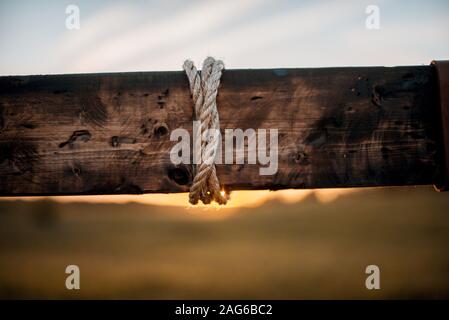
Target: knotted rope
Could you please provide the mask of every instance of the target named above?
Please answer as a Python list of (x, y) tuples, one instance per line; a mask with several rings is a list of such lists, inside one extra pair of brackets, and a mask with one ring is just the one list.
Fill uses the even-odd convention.
[(220, 60), (216, 60), (211, 57), (207, 57), (203, 63), (203, 67), (201, 73), (197, 70), (192, 61), (188, 60), (184, 62), (183, 67), (189, 80), (192, 97), (194, 104), (194, 113), (195, 119), (200, 121), (201, 146), (196, 152), (196, 159), (200, 159), (199, 164), (194, 165), (194, 177), (189, 196), (189, 202), (196, 205), (200, 199), (204, 204), (208, 204), (213, 200), (220, 204), (226, 204), (228, 196), (222, 194), (214, 163), (217, 149), (219, 145), (219, 132), (220, 128), (216, 100), (224, 63)]

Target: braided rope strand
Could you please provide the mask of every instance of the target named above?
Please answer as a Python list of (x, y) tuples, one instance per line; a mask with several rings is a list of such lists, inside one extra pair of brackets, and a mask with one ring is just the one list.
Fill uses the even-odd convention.
[(220, 204), (226, 204), (228, 197), (221, 193), (219, 181), (217, 176), (214, 162), (219, 143), (219, 134), (210, 134), (210, 132), (219, 132), (220, 128), (216, 99), (221, 76), (224, 65), (221, 60), (216, 60), (211, 57), (209, 57), (204, 60), (201, 73), (197, 70), (192, 61), (186, 60), (182, 66), (185, 71), (190, 85), (190, 89), (194, 105), (194, 111), (195, 119), (200, 121), (200, 129), (201, 143), (200, 150), (197, 150), (196, 159), (200, 159), (200, 163), (194, 166), (194, 177), (189, 196), (189, 202), (196, 205), (200, 199), (205, 204), (215, 201)]

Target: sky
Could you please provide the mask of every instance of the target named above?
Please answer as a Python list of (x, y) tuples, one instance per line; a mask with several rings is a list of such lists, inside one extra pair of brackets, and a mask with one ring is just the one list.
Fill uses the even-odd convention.
[[(435, 59), (449, 59), (449, 0), (407, 1), (342, 0), (334, 1), (250, 0), (215, 1), (211, 0), (133, 1), (73, 0), (69, 1), (41, 0), (0, 0), (0, 75), (15, 75), (176, 70), (180, 70), (184, 60), (190, 58), (198, 65), (209, 55), (223, 60), (227, 69), (298, 67), (424, 65)], [(231, 205), (254, 205), (273, 198), (288, 201), (299, 201), (312, 191), (286, 190), (274, 193), (267, 191), (234, 193)], [(139, 201), (161, 204), (186, 204), (186, 194), (176, 195), (144, 195)], [(68, 29), (66, 23), (69, 16), (65, 11), (70, 4), (79, 7), (79, 29)], [(371, 13), (366, 8), (373, 5), (379, 9), (379, 29), (368, 29), (365, 24)], [(347, 190), (323, 190), (312, 192), (325, 202)], [(103, 196), (104, 201), (127, 202), (130, 196)], [(85, 197), (85, 201), (98, 201), (100, 197)]]
[[(243, 68), (299, 67), (356, 66), (381, 65), (391, 66), (428, 64), (432, 59), (443, 59), (449, 57), (449, 0), (407, 1), (403, 0), (389, 1), (360, 0), (316, 1), (269, 0), (205, 1), (104, 1), (0, 0), (0, 75), (77, 73), (176, 70), (180, 70), (184, 60), (191, 57), (198, 65), (208, 55), (223, 59), (227, 69)], [(66, 9), (68, 5), (75, 5), (79, 8), (80, 28), (71, 30), (66, 27)], [(368, 29), (365, 23), (369, 15), (366, 10), (370, 4), (379, 7), (379, 29)]]

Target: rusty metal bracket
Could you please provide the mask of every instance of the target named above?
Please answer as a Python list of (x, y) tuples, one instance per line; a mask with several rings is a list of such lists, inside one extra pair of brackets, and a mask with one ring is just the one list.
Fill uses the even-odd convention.
[(441, 119), (442, 135), (444, 163), (443, 164), (443, 176), (441, 180), (435, 184), (436, 190), (441, 191), (449, 191), (449, 61), (432, 61), (431, 65), (435, 66), (438, 80), (439, 98), (440, 109)]

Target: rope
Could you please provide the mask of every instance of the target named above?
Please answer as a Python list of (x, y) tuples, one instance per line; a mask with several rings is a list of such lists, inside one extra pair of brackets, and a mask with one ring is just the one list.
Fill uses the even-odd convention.
[(183, 67), (189, 80), (192, 97), (194, 104), (194, 111), (195, 119), (200, 121), (201, 145), (196, 155), (196, 159), (200, 159), (200, 163), (193, 166), (194, 177), (193, 182), (190, 188), (189, 201), (192, 204), (197, 204), (200, 199), (205, 205), (215, 201), (220, 204), (226, 204), (228, 198), (227, 194), (223, 195), (221, 192), (214, 162), (217, 149), (219, 145), (219, 132), (220, 128), (216, 100), (222, 72), (224, 65), (221, 60), (216, 60), (211, 57), (207, 57), (203, 63), (203, 67), (201, 73), (197, 70), (192, 61), (188, 60), (184, 62)]

